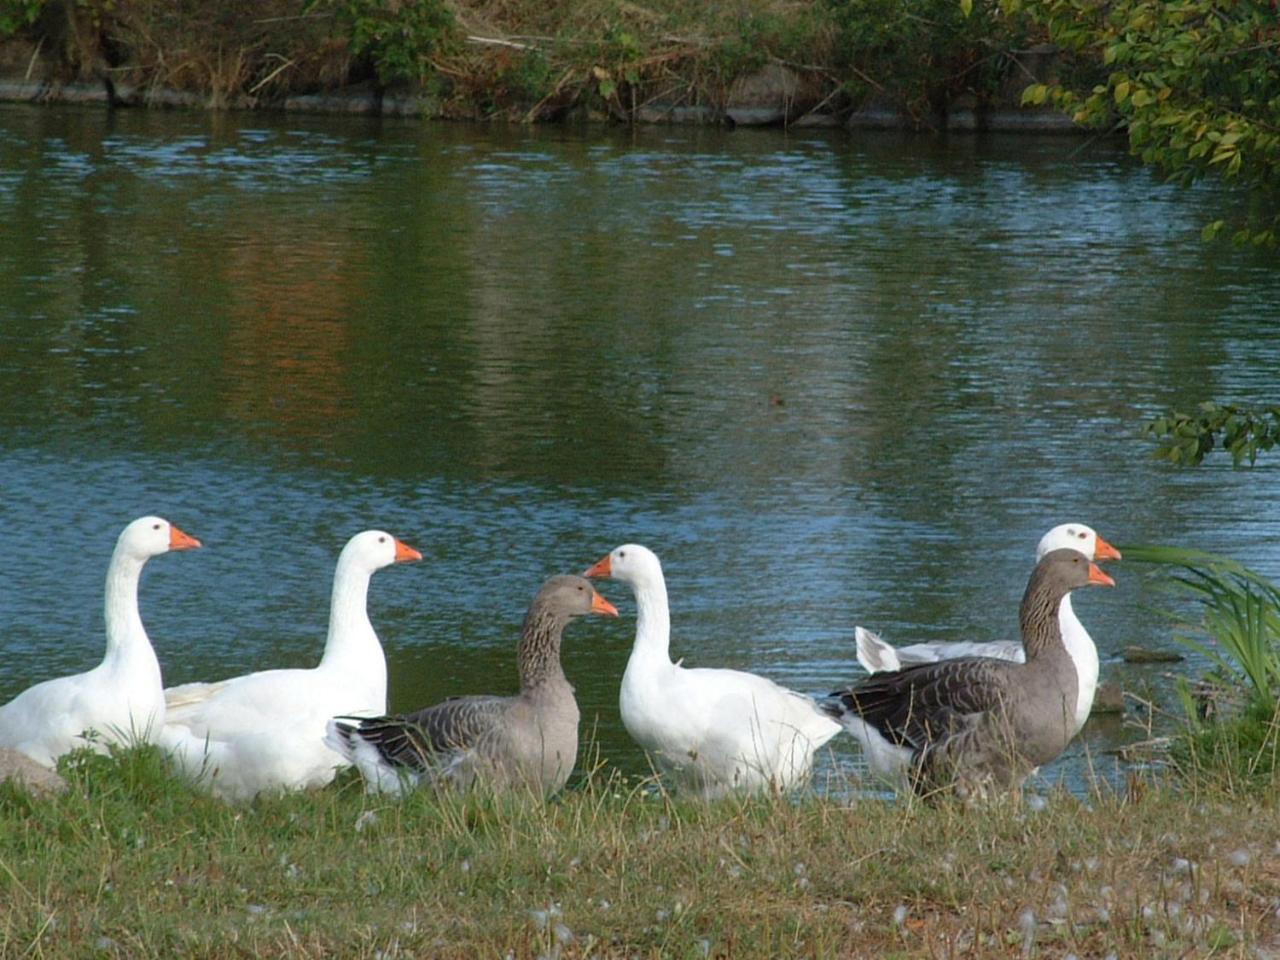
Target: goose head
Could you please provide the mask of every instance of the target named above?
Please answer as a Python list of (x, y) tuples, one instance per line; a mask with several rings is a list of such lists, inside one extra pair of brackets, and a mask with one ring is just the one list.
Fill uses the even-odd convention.
[(580, 576), (560, 575), (549, 579), (540, 590), (535, 602), (560, 618), (567, 619), (590, 614), (599, 614), (615, 617), (619, 615), (617, 608), (598, 593), (589, 581)]
[(616, 548), (583, 573), (585, 577), (610, 577), (629, 584), (635, 589), (646, 587), (663, 581), (661, 565), (657, 556), (646, 547), (636, 544), (625, 544)]
[(1038, 563), (1033, 578), (1061, 590), (1062, 594), (1087, 586), (1115, 586), (1115, 581), (1098, 566), (1074, 548), (1061, 548), (1047, 552)]
[(1094, 531), (1091, 527), (1078, 523), (1066, 523), (1055, 527), (1046, 533), (1038, 544), (1036, 557), (1038, 561), (1054, 550), (1065, 549), (1074, 550), (1082, 554), (1090, 561), (1121, 560), (1121, 553)]
[(367, 530), (352, 537), (345, 546), (339, 558), (339, 564), (350, 567), (355, 567), (372, 572), (395, 563), (422, 560), (421, 553), (385, 531), (377, 530)]
[(167, 521), (157, 516), (145, 516), (135, 520), (125, 527), (117, 540), (117, 550), (139, 561), (143, 561), (170, 551), (193, 549), (202, 546), (201, 541), (187, 534)]

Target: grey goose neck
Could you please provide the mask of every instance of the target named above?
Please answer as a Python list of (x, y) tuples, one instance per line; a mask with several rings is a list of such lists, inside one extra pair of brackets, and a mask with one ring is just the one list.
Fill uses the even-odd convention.
[(1049, 553), (1038, 563), (1029, 580), (1020, 607), (1020, 629), (1028, 663), (1052, 650), (1065, 652), (1059, 618), (1059, 611), (1063, 600), (1074, 589), (1088, 583), (1089, 560), (1075, 550), (1059, 549)]
[(549, 681), (565, 679), (560, 657), (563, 632), (570, 618), (569, 614), (545, 602), (538, 602), (543, 599), (540, 595), (527, 612), (522, 628), (522, 632), (517, 654), (517, 660), (521, 690), (526, 691), (545, 685)]

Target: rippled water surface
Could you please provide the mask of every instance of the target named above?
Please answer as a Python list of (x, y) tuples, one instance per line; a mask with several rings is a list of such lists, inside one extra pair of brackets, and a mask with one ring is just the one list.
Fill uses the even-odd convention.
[[(170, 683), (316, 661), (323, 641), (333, 560), (352, 532), (381, 526), (423, 550), (425, 562), (378, 573), (369, 600), (391, 667), (391, 707), (406, 710), (455, 693), (514, 690), (513, 648), (526, 604), (547, 575), (583, 569), (621, 541), (645, 542), (663, 557), (673, 606), (673, 654), (690, 664), (748, 667), (805, 691), (823, 692), (855, 676), (851, 628), (862, 622), (896, 641), (1009, 638), (1038, 536), (1064, 519), (1089, 521), (1114, 543), (1165, 542), (1216, 549), (1280, 577), (1280, 464), (1180, 471), (1152, 461), (1139, 425), (1156, 410), (1209, 397), (1275, 403), (1280, 362), (1280, 275), (1272, 254), (1199, 243), (1198, 232), (1230, 199), (1211, 190), (1179, 191), (1136, 166), (1115, 143), (1061, 139), (728, 131), (492, 128), (358, 119), (141, 113), (3, 106), (0, 118), (0, 700), (44, 677), (88, 668), (102, 656), (101, 580), (117, 533), (135, 515), (158, 512), (204, 540), (207, 549), (153, 560), (142, 585), (142, 610)], [(605, 584), (623, 619), (576, 623), (567, 634), (565, 665), (605, 758), (632, 773), (646, 769), (617, 719), (617, 687), (632, 641), (634, 605), (622, 584)], [(1162, 695), (1161, 667), (1127, 667), (1117, 656), (1127, 644), (1172, 645), (1141, 568), (1120, 565), (1116, 590), (1092, 590), (1074, 604), (1103, 652), (1103, 677)], [(1078, 787), (1087, 765), (1110, 766), (1103, 751), (1139, 732), (1097, 717), (1068, 757), (1043, 772)], [(855, 749), (840, 744), (826, 768), (853, 766)]]

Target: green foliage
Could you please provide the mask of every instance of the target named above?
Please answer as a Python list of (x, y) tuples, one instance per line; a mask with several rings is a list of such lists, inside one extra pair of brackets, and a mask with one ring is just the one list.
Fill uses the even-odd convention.
[(807, 8), (784, 16), (772, 11), (761, 11), (742, 16), (735, 29), (724, 36), (714, 48), (714, 61), (722, 75), (730, 78), (748, 75), (757, 71), (774, 59), (798, 63), (811, 63), (822, 58), (818, 49), (822, 42), (820, 37), (825, 21), (813, 9)]
[(35, 23), (45, 5), (46, 0), (0, 0), (0, 38), (8, 37), (16, 34), (24, 28)]
[(918, 118), (926, 112), (941, 112), (958, 96), (973, 95), (981, 102), (993, 97), (1016, 65), (1011, 52), (1028, 44), (1031, 30), (1027, 20), (1017, 15), (1001, 16), (999, 6), (991, 0), (969, 1), (963, 5), (951, 0), (825, 0), (837, 29), (839, 58), (844, 72), (854, 77), (847, 85), (856, 100), (879, 94)]
[[(1210, 660), (1215, 666), (1218, 677), (1233, 686), (1248, 689), (1251, 700), (1271, 712), (1280, 698), (1280, 586), (1232, 559), (1205, 551), (1173, 547), (1140, 545), (1123, 547), (1125, 559), (1176, 568), (1169, 582), (1176, 595), (1194, 601), (1201, 617), (1197, 622), (1175, 617), (1176, 638)], [(1211, 638), (1212, 644), (1202, 643), (1200, 636)]]
[(1230, 453), (1234, 464), (1238, 466), (1246, 460), (1253, 466), (1259, 452), (1269, 450), (1280, 442), (1280, 405), (1258, 410), (1209, 402), (1201, 403), (1196, 414), (1192, 415), (1171, 411), (1148, 423), (1143, 429), (1160, 443), (1154, 456), (1176, 464), (1197, 465), (1216, 447)]
[[(1060, 85), (1033, 85), (1024, 92), (1024, 103), (1055, 102), (1082, 124), (1110, 126), (1120, 122), (1127, 128), (1132, 152), (1185, 185), (1213, 172), (1250, 190), (1254, 209), (1232, 233), (1237, 242), (1275, 245), (1280, 227), (1280, 16), (1273, 0), (1121, 0), (1104, 4), (1091, 0), (1001, 0), (1007, 11), (1029, 14), (1048, 27), (1053, 41), (1072, 50), (1097, 51), (1111, 72), (1106, 81), (1085, 92)], [(1206, 240), (1223, 232), (1227, 223), (1221, 219), (1203, 228)]]
[(385, 84), (397, 81), (421, 81), (430, 74), (430, 58), (448, 42), (455, 26), (452, 11), (443, 0), (413, 0), (409, 3), (398, 0), (315, 0), (310, 9), (325, 7), (333, 9), (348, 26), (352, 54), (370, 58), (381, 82)]
[(1141, 545), (1122, 548), (1127, 561), (1155, 563), (1175, 568), (1168, 584), (1176, 597), (1192, 600), (1198, 612), (1198, 620), (1171, 613), (1177, 640), (1205, 657), (1214, 667), (1196, 696), (1185, 683), (1182, 692), (1187, 724), (1175, 741), (1172, 759), (1184, 776), (1199, 778), (1208, 770), (1253, 783), (1272, 784), (1280, 767), (1276, 762), (1280, 741), (1280, 586), (1234, 560), (1201, 550)]

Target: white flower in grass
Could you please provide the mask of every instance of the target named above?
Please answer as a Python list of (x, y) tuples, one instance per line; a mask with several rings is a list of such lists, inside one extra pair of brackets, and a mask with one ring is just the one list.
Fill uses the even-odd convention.
[(1019, 915), (1018, 922), (1023, 937), (1022, 950), (1023, 956), (1030, 956), (1033, 950), (1036, 936), (1037, 919), (1033, 909), (1027, 908)]
[(559, 904), (552, 904), (545, 910), (530, 910), (529, 914), (539, 929), (546, 929), (550, 922), (561, 915), (561, 910)]
[(908, 916), (908, 907), (904, 904), (900, 904), (894, 909), (893, 918), (894, 924), (899, 927), (903, 926)]
[(367, 828), (376, 824), (379, 818), (376, 812), (372, 810), (366, 810), (361, 813), (355, 821), (354, 828), (357, 833), (361, 833)]

